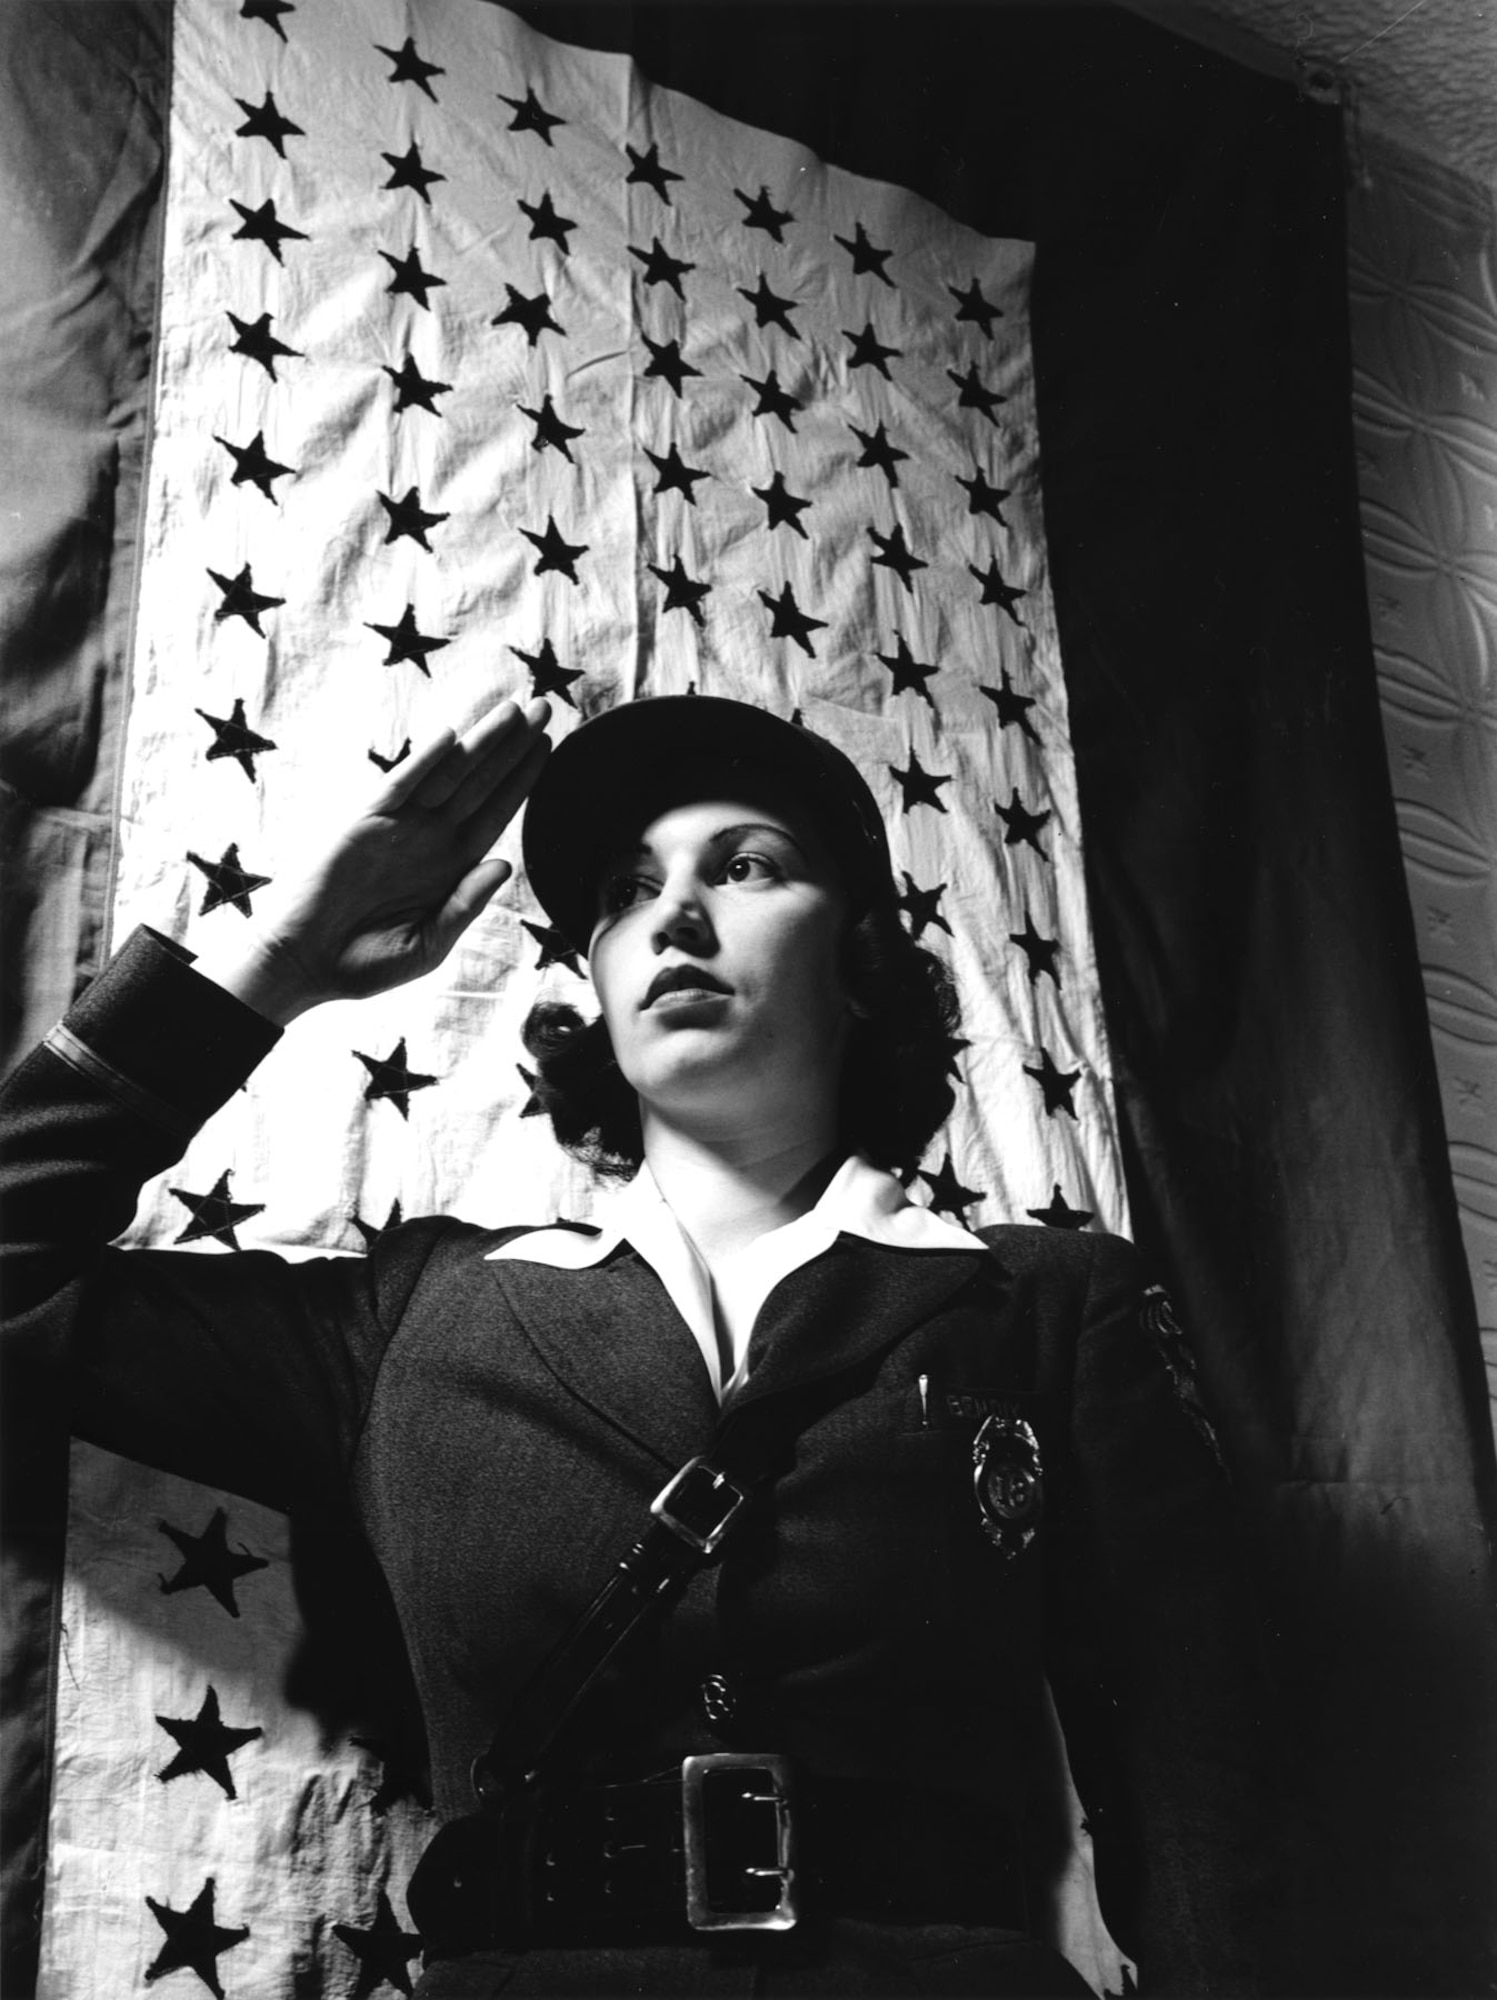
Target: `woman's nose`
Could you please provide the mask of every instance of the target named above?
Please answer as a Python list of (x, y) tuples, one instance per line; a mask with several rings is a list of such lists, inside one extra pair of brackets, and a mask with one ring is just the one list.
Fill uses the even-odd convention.
[(655, 901), (654, 943), (657, 951), (673, 946), (699, 953), (714, 942), (711, 922), (696, 885), (666, 886)]

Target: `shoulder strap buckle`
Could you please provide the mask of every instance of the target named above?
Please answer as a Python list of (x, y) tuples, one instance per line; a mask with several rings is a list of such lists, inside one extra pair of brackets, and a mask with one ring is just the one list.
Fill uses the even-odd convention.
[(706, 1458), (699, 1455), (689, 1461), (675, 1474), (650, 1505), (651, 1516), (701, 1555), (713, 1554), (731, 1529), (749, 1494)]

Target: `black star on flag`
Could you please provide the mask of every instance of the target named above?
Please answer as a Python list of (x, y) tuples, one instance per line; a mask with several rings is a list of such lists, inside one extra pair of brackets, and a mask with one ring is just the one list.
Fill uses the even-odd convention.
[(271, 879), (246, 871), (240, 863), (237, 843), (230, 842), (218, 862), (209, 862), (190, 850), (185, 857), (205, 875), (208, 885), (198, 912), (202, 916), (223, 905), (231, 905), (247, 918), (253, 914), (251, 899), (253, 891), (267, 885)]
[(759, 400), (752, 414), (756, 416), (775, 416), (790, 432), (795, 433), (793, 414), (804, 407), (803, 401), (788, 394), (779, 383), (777, 371), (771, 370), (763, 380), (742, 374), (741, 379), (758, 392)]
[(892, 289), (894, 284), (883, 267), (893, 252), (889, 249), (877, 249), (868, 238), (863, 224), (860, 220), (855, 226), (855, 233), (853, 239), (837, 236), (833, 239), (851, 255), (854, 275), (871, 272)]
[(365, 1252), (369, 1251), (389, 1231), (399, 1227), (403, 1220), (402, 1204), (397, 1196), (392, 1202), (385, 1221), (382, 1225), (366, 1222), (358, 1212), (354, 1212), (352, 1219), (363, 1240)]
[(449, 518), (447, 512), (428, 512), (421, 508), (419, 489), (413, 485), (399, 501), (381, 491), (376, 494), (388, 515), (385, 545), (403, 536), (414, 540), (429, 553), (430, 545), (426, 538), (427, 531)]
[(364, 1101), (370, 1104), (382, 1099), (390, 1100), (404, 1120), (409, 1118), (409, 1098), (414, 1092), (435, 1085), (439, 1079), (433, 1075), (414, 1072), (408, 1065), (406, 1042), (402, 1035), (387, 1058), (371, 1057), (355, 1049), (353, 1053), (366, 1069), (370, 1078), (363, 1092)]
[(388, 758), (371, 746), (366, 753), (368, 758), (378, 769), (387, 774), (408, 757), (411, 749), (411, 740), (408, 735), (397, 750)]
[(564, 255), (568, 253), (568, 233), (579, 225), (574, 221), (563, 217), (556, 211), (549, 191), (543, 191), (539, 203), (533, 204), (519, 198), (518, 205), (531, 222), (530, 241), (551, 240), (557, 243)]
[(232, 580), (209, 568), (207, 573), (223, 594), (222, 601), (214, 612), (215, 622), (222, 622), (231, 617), (240, 617), (261, 637), (266, 636), (259, 621), (262, 612), (282, 605), (286, 600), (256, 592), (253, 585), (251, 566), (247, 563)]
[(700, 605), (712, 586), (692, 578), (686, 573), (679, 554), (674, 558), (670, 571), (653, 564), (648, 565), (652, 572), (666, 586), (667, 594), (662, 609), (667, 612), (674, 608), (685, 608), (700, 628), (705, 626), (705, 615)]
[(917, 805), (927, 805), (944, 814), (946, 809), (939, 796), (939, 787), (951, 781), (950, 774), (935, 774), (926, 772), (921, 765), (917, 754), (912, 746), (910, 754), (910, 765), (906, 768), (890, 767), (892, 774), (902, 789), (902, 811), (907, 814)]
[(575, 567), (575, 560), (587, 551), (591, 545), (567, 543), (555, 526), (554, 516), (548, 516), (547, 527), (543, 534), (521, 528), (520, 532), (535, 546), (539, 554), (533, 573), (538, 576), (550, 570), (558, 571), (574, 584), (579, 582)]
[(264, 1204), (235, 1203), (230, 1196), (231, 1169), (221, 1173), (210, 1192), (205, 1195), (174, 1187), (168, 1191), (189, 1210), (191, 1218), (175, 1240), (179, 1244), (211, 1237), (236, 1251), (239, 1247), (235, 1231), (238, 1224), (263, 1211)]
[(1022, 1065), (1024, 1073), (1033, 1079), (1041, 1089), (1045, 1114), (1052, 1116), (1062, 1110), (1074, 1120), (1077, 1115), (1071, 1101), (1071, 1095), (1082, 1074), (1081, 1069), (1065, 1073), (1058, 1069), (1049, 1053), (1041, 1048), (1039, 1065)]
[(392, 170), (389, 180), (383, 184), (386, 191), (409, 187), (415, 191), (427, 207), (431, 206), (429, 189), (432, 184), (448, 179), (445, 174), (425, 167), (419, 145), (414, 140), (403, 155), (382, 153), (382, 157)]
[(1057, 1181), (1053, 1185), (1051, 1202), (1045, 1207), (1029, 1209), (1025, 1212), (1031, 1219), (1052, 1228), (1079, 1229), (1093, 1219), (1094, 1211), (1070, 1208), (1062, 1193), (1060, 1185)]
[(1045, 939), (1035, 928), (1030, 913), (1026, 907), (1024, 932), (1008, 934), (1009, 941), (1020, 947), (1025, 953), (1030, 986), (1036, 985), (1040, 976), (1048, 974), (1058, 990), (1060, 981), (1055, 962), (1059, 947), (1059, 939)]
[(969, 1040), (954, 1034), (948, 1034), (943, 1037), (945, 1073), (958, 1085), (962, 1082), (959, 1066), (960, 1057), (971, 1045)]
[(570, 448), (570, 440), (585, 434), (583, 428), (567, 425), (555, 410), (552, 397), (547, 394), (539, 410), (520, 405), (521, 413), (535, 424), (535, 434), (531, 442), (531, 449), (539, 453), (549, 447), (558, 450), (570, 462), (574, 462)]
[(273, 93), (267, 90), (263, 103), (258, 107), (236, 97), (235, 101), (246, 115), (246, 122), (236, 129), (236, 136), (265, 139), (280, 157), (285, 158), (284, 140), (291, 136), (304, 136), (304, 129), (288, 119), (278, 110)]
[(422, 265), (417, 248), (414, 243), (406, 256), (400, 259), (386, 250), (378, 253), (390, 267), (393, 275), (386, 293), (391, 296), (409, 295), (423, 308), (430, 310), (429, 290), (446, 286), (446, 280), (427, 271)]
[(984, 1198), (983, 1191), (968, 1188), (961, 1184), (955, 1172), (951, 1154), (948, 1150), (941, 1168), (933, 1174), (923, 1169), (917, 1171), (932, 1193), (929, 1206), (934, 1212), (953, 1215), (961, 1226), (966, 1227), (966, 1208)]
[(887, 435), (886, 425), (881, 421), (874, 432), (865, 432), (855, 425), (848, 425), (865, 449), (857, 462), (859, 468), (875, 468), (883, 471), (890, 488), (898, 488), (899, 482), (896, 464), (909, 458), (908, 453), (892, 444)]
[(545, 110), (535, 95), (533, 88), (527, 87), (525, 99), (517, 99), (497, 92), (501, 100), (510, 106), (516, 114), (508, 127), (509, 131), (518, 133), (533, 132), (549, 147), (554, 145), (551, 135), (554, 128), (564, 125), (567, 121)]
[(642, 280), (646, 285), (668, 284), (683, 301), (685, 296), (681, 280), (686, 273), (697, 268), (695, 264), (672, 257), (656, 236), (648, 252), (633, 245), (628, 246), (630, 254), (644, 266)]
[(881, 654), (875, 655), (889, 671), (892, 678), (890, 693), (895, 695), (908, 690), (919, 694), (934, 710), (935, 702), (926, 683), (939, 670), (937, 664), (921, 662), (915, 659), (904, 636), (896, 635), (896, 652), (891, 655)]
[(218, 1696), (211, 1683), (196, 1717), (176, 1719), (157, 1714), (156, 1721), (179, 1745), (177, 1754), (156, 1775), (164, 1783), (184, 1775), (200, 1773), (212, 1778), (230, 1800), (238, 1796), (228, 1761), (235, 1751), (264, 1734), (261, 1727), (235, 1728), (222, 1723)]
[(897, 573), (906, 591), (912, 593), (911, 577), (915, 571), (928, 567), (928, 563), (911, 552), (906, 544), (902, 525), (896, 525), (888, 536), (870, 527), (869, 532), (871, 538), (878, 546), (879, 552), (872, 557), (873, 565), (889, 567)]
[(240, 17), (247, 20), (259, 20), (271, 28), (282, 42), (286, 44), (287, 38), (279, 16), (296, 10), (292, 0), (241, 0)]
[(1005, 847), (1013, 847), (1021, 843), (1028, 845), (1044, 859), (1044, 850), (1040, 847), (1037, 836), (1052, 815), (1049, 808), (1035, 815), (1023, 806), (1017, 788), (1012, 788), (1010, 804), (1006, 807), (994, 800), (994, 810), (1005, 824), (1004, 843)]
[(976, 408), (996, 427), (997, 420), (993, 413), (995, 405), (1006, 402), (1007, 398), (986, 388), (977, 376), (975, 364), (971, 364), (963, 376), (950, 368), (946, 372), (950, 380), (957, 385), (960, 391), (958, 406)]
[(381, 364), (382, 371), (388, 375), (396, 386), (397, 394), (394, 413), (399, 414), (414, 405), (440, 417), (435, 398), (439, 395), (449, 392), (452, 385), (446, 382), (424, 377), (411, 355), (407, 354), (398, 371), (385, 364)]
[(760, 599), (773, 615), (771, 636), (776, 638), (789, 637), (810, 657), (816, 657), (809, 635), (813, 630), (826, 628), (828, 621), (815, 618), (801, 611), (795, 598), (792, 586), (787, 582), (783, 587), (777, 600), (761, 588), (758, 592)]
[(738, 293), (754, 307), (757, 328), (775, 324), (794, 338), (802, 337), (789, 315), (796, 301), (776, 295), (769, 287), (765, 277), (761, 272), (756, 288), (752, 291), (744, 287), (737, 287)]
[(532, 296), (523, 294), (506, 281), (507, 304), (490, 321), (490, 325), (517, 324), (525, 330), (530, 348), (534, 349), (542, 332), (550, 330), (563, 335), (565, 330), (552, 316), (550, 296), (543, 290)]
[(645, 447), (645, 452), (657, 469), (658, 477), (654, 492), (658, 495), (674, 489), (682, 492), (690, 504), (695, 504), (694, 483), (711, 476), (706, 470), (688, 467), (681, 459), (676, 446), (672, 444), (665, 456)]
[(990, 485), (979, 468), (975, 467), (972, 479), (958, 477), (957, 483), (967, 490), (969, 501), (968, 516), (986, 516), (1003, 525), (1008, 525), (1001, 511), (1001, 503), (1010, 496), (1011, 489)]
[(531, 936), (539, 948), (534, 970), (539, 972), (559, 963), (580, 978), (582, 974), (578, 950), (561, 932), (553, 927), (522, 919), (522, 926)]
[(257, 777), (254, 756), (278, 748), (274, 741), (259, 735), (248, 727), (245, 717), (243, 698), (236, 698), (229, 718), (220, 718), (200, 709), (194, 710), (214, 731), (214, 740), (204, 754), (207, 761), (234, 758), (252, 783)]
[(417, 52), (412, 37), (408, 36), (398, 50), (375, 44), (376, 48), (391, 61), (392, 69), (387, 81), (393, 85), (406, 82), (415, 83), (433, 103), (438, 101), (430, 83), (430, 78), (446, 73), (442, 67), (423, 60)]
[(517, 1063), (515, 1066), (529, 1093), (526, 1102), (518, 1114), (521, 1119), (530, 1118), (543, 1115), (545, 1107), (539, 1094), (539, 1079), (536, 1073)]
[(271, 333), (272, 316), (267, 310), (252, 322), (242, 320), (232, 312), (227, 313), (236, 331), (237, 338), (230, 345), (230, 352), (238, 352), (258, 362), (273, 380), (277, 380), (275, 362), (278, 357), (302, 358), (302, 352), (283, 343)]
[(539, 651), (532, 654), (516, 646), (509, 648), (526, 663), (531, 673), (531, 693), (533, 698), (556, 695), (575, 709), (577, 705), (570, 691), (572, 684), (584, 677), (581, 671), (561, 666), (549, 637), (543, 637)]
[(919, 941), (927, 924), (936, 924), (950, 936), (954, 935), (951, 926), (939, 909), (940, 900), (948, 885), (944, 882), (929, 890), (920, 888), (908, 872), (901, 870), (904, 886), (895, 899), (909, 921), (912, 939)]
[(275, 504), (277, 499), (272, 482), (278, 477), (294, 475), (296, 469), (279, 463), (270, 458), (264, 448), (263, 431), (259, 431), (247, 446), (238, 446), (215, 434), (214, 440), (232, 456), (235, 462), (230, 482), (236, 486), (248, 481)]
[(429, 1804), (422, 1778), (415, 1767), (415, 1760), (394, 1741), (381, 1738), (350, 1736), (350, 1742), (378, 1761), (382, 1767), (379, 1782), (369, 1799), (369, 1810), (380, 1818), (402, 1799), (409, 1799), (423, 1807)]
[(148, 1896), (144, 1900), (165, 1934), (165, 1943), (143, 1976), (147, 1984), (180, 1969), (192, 1969), (218, 2000), (224, 2000), (224, 1990), (218, 1977), (217, 1956), (243, 1942), (250, 1934), (248, 1927), (228, 1928), (215, 1922), (215, 1881), (211, 1875), (187, 1911), (180, 1913)]
[(994, 319), (1004, 316), (1002, 310), (988, 301), (982, 291), (978, 280), (975, 275), (966, 291), (948, 284), (947, 288), (959, 305), (954, 319), (978, 324), (986, 337), (992, 337)]
[(986, 571), (982, 571), (972, 564), (968, 565), (969, 572), (983, 587), (982, 604), (998, 604), (1016, 625), (1023, 626), (1023, 621), (1013, 606), (1028, 593), (1024, 589), (1008, 586), (999, 573), (996, 558), (990, 561)]
[(810, 500), (790, 494), (785, 485), (783, 472), (777, 471), (768, 486), (750, 489), (764, 502), (767, 512), (766, 526), (770, 531), (781, 525), (787, 525), (804, 539), (809, 539), (806, 530), (799, 520), (799, 514), (811, 505)]
[(767, 185), (762, 184), (758, 195), (751, 198), (735, 187), (732, 192), (744, 206), (746, 211), (742, 221), (744, 227), (763, 230), (778, 244), (783, 243), (783, 227), (796, 219), (790, 212), (776, 209), (771, 201)]
[(183, 1564), (171, 1578), (157, 1574), (161, 1594), (172, 1595), (195, 1588), (206, 1588), (215, 1601), (233, 1618), (241, 1616), (234, 1587), (239, 1578), (270, 1567), (269, 1560), (254, 1555), (243, 1545), (231, 1550), (227, 1540), (227, 1511), (222, 1506), (216, 1508), (202, 1534), (195, 1536), (161, 1519), (157, 1528), (176, 1546)]
[(375, 1920), (371, 1926), (362, 1928), (346, 1924), (334, 1924), (332, 1933), (357, 1956), (361, 1968), (353, 1992), (353, 2000), (366, 2000), (378, 1987), (387, 1983), (408, 1997), (414, 1990), (408, 1970), (409, 1961), (419, 1955), (424, 1946), (419, 1934), (403, 1932), (384, 1890), (378, 1892)]
[(661, 378), (668, 382), (676, 396), (681, 396), (683, 380), (687, 376), (701, 376), (701, 370), (684, 361), (679, 341), (674, 339), (658, 343), (645, 334), (640, 334), (652, 357), (643, 375)]
[(884, 345), (877, 340), (872, 324), (868, 321), (862, 331), (855, 333), (850, 329), (843, 329), (844, 337), (854, 344), (847, 361), (848, 368), (873, 367), (887, 380), (891, 380), (887, 362), (890, 358), (901, 358), (904, 350)]
[(283, 262), (280, 245), (289, 239), (309, 240), (307, 233), (279, 221), (274, 200), (268, 199), (257, 208), (252, 209), (230, 197), (230, 204), (241, 217), (242, 226), (233, 233), (234, 239), (261, 242), (279, 265)]
[(1019, 694), (1014, 691), (1008, 669), (1001, 669), (1001, 687), (996, 689), (980, 683), (980, 691), (994, 705), (1000, 728), (1015, 725), (1034, 742), (1039, 743), (1040, 738), (1028, 716), (1028, 710), (1035, 705), (1035, 698)]
[(660, 161), (658, 144), (653, 144), (645, 151), (640, 151), (626, 143), (625, 151), (631, 163), (630, 170), (626, 177), (626, 184), (642, 184), (651, 186), (659, 197), (670, 205), (669, 183), (682, 180), (682, 175), (663, 166)]
[(413, 662), (425, 677), (431, 678), (426, 657), (432, 652), (443, 648), (452, 643), (447, 639), (423, 634), (416, 625), (413, 603), (407, 602), (398, 622), (394, 626), (365, 621), (366, 626), (387, 641), (388, 649), (383, 665), (389, 666), (408, 661)]

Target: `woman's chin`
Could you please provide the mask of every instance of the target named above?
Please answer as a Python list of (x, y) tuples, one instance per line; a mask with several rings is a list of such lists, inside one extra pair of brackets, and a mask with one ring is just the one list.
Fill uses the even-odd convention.
[(762, 1072), (706, 1034), (673, 1036), (668, 1058), (651, 1065), (648, 1076), (631, 1080), (639, 1097), (642, 1115), (647, 1123), (650, 1114), (670, 1126), (699, 1133), (731, 1132), (755, 1128), (762, 1120), (768, 1100)]

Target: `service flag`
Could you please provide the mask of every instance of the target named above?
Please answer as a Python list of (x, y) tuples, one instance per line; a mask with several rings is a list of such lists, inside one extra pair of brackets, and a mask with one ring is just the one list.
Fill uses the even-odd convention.
[[(238, 925), (410, 744), (508, 694), (549, 696), (559, 734), (613, 703), (694, 692), (746, 699), (832, 739), (856, 760), (886, 812), (909, 930), (952, 964), (965, 1012), (950, 1054), (958, 1106), (915, 1181), (916, 1196), (962, 1221), (1127, 1226), (1081, 862), (1081, 831), (1043, 529), (1029, 311), (1030, 245), (981, 236), (902, 188), (861, 177), (648, 81), (627, 58), (566, 47), (477, 0), (330, 0), (298, 8), (177, 0), (159, 352), (123, 783), (114, 937), (145, 921), (195, 946)], [(278, 1687), (296, 1640), (285, 1524), (260, 1510), (82, 1451), (76, 1455), (48, 1902), (47, 1991), (107, 1995), (184, 1966), (224, 1993), (406, 1991), (417, 1948), (400, 1893), (425, 1823), (389, 1744), (348, 1731), (328, 1744)], [(518, 882), (419, 986), (308, 1016), (144, 1199), (131, 1241), (359, 1254), (400, 1217), (447, 1211), (494, 1223), (585, 1216), (595, 1191), (535, 1116), (519, 1025), (538, 994), (588, 1003), (583, 964)]]

